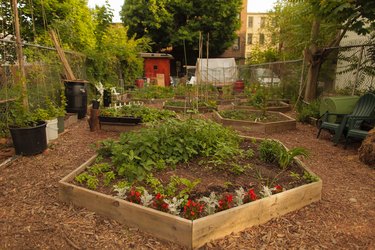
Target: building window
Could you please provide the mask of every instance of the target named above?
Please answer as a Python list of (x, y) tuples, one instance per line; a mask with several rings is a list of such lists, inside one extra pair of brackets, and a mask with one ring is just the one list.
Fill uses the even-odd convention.
[(240, 48), (240, 38), (238, 37), (234, 42), (233, 46), (232, 47), (233, 50), (239, 50)]
[(158, 70), (158, 66), (157, 65), (153, 65), (153, 69), (156, 70)]
[(261, 17), (260, 23), (260, 27), (263, 28), (265, 27), (266, 18), (265, 17)]
[(252, 33), (248, 33), (247, 36), (247, 45), (249, 45), (253, 44), (252, 40), (253, 38), (253, 34)]
[(263, 45), (265, 41), (265, 37), (264, 34), (260, 33), (259, 36), (259, 44)]
[(253, 26), (253, 17), (252, 16), (248, 16), (248, 28), (252, 28)]

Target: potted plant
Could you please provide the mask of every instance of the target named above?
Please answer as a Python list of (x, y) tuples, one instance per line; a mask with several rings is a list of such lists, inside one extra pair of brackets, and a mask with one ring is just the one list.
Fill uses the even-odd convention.
[(46, 98), (45, 103), (45, 105), (42, 109), (41, 107), (36, 109), (35, 112), (36, 116), (41, 120), (47, 121), (46, 122), (46, 129), (47, 143), (51, 141), (52, 140), (57, 139), (58, 135), (58, 117), (61, 116), (62, 112), (61, 108), (56, 107), (50, 99)]
[(47, 148), (46, 127), (46, 122), (40, 119), (40, 117), (36, 114), (31, 112), (26, 108), (22, 104), (22, 99), (15, 101), (13, 107), (10, 111), (10, 116), (8, 117), (9, 127), (15, 151), (17, 155), (34, 155), (43, 152)]

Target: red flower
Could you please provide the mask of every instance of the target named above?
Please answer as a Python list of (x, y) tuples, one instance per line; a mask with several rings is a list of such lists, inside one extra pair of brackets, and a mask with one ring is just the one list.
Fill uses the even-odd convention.
[(168, 205), (164, 200), (164, 196), (159, 193), (155, 195), (155, 198), (152, 204), (152, 206), (156, 209), (164, 212), (168, 212)]
[(283, 189), (281, 185), (276, 185), (274, 188), (273, 194), (274, 193), (279, 193), (283, 191)]
[(141, 202), (141, 197), (140, 199), (141, 193), (137, 191), (136, 190), (134, 187), (129, 191), (128, 197), (127, 195), (127, 200), (130, 202), (138, 204), (142, 203)]
[(250, 189), (248, 193), (249, 196), (251, 201), (253, 201), (257, 200), (257, 195), (255, 193), (254, 189)]
[(218, 201), (219, 207), (218, 205), (219, 211), (220, 211), (228, 209), (232, 207), (233, 207), (233, 196), (232, 194), (228, 194), (223, 197), (223, 198)]
[(195, 202), (191, 200), (188, 200), (188, 201), (184, 207), (184, 217), (188, 219), (193, 220), (198, 218), (202, 216), (204, 206), (205, 205), (198, 202)]

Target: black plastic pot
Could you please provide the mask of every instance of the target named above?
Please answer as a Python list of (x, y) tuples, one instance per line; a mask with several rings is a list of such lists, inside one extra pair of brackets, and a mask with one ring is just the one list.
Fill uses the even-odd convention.
[(46, 129), (46, 122), (42, 121), (38, 122), (36, 126), (28, 127), (9, 127), (9, 128), (13, 142), (14, 147), (17, 155), (23, 155), (27, 156), (41, 153), (47, 148)]
[(99, 121), (102, 122), (116, 123), (129, 124), (138, 124), (142, 122), (142, 118), (136, 117), (130, 117), (132, 116), (126, 117), (113, 117), (99, 116)]

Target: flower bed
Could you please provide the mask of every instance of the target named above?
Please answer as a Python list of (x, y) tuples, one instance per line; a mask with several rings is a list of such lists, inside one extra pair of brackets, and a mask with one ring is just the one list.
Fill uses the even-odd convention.
[(225, 126), (229, 126), (239, 130), (260, 132), (264, 133), (268, 133), (281, 132), (287, 130), (291, 130), (296, 129), (296, 120), (284, 114), (279, 112), (267, 111), (265, 118), (261, 111), (249, 110), (224, 110), (219, 112), (214, 112), (213, 120), (214, 119)]
[(272, 218), (300, 208), (320, 199), (321, 181), (316, 177), (297, 160), (293, 160), (294, 156), (306, 153), (301, 149), (288, 150), (276, 141), (250, 138), (242, 139), (229, 130), (211, 122), (199, 120), (168, 121), (160, 125), (133, 133), (123, 134), (119, 142), (103, 141), (98, 157), (94, 157), (59, 182), (59, 192), (61, 200), (82, 206), (131, 226), (135, 226), (158, 237), (176, 242), (186, 247), (195, 248), (201, 246), (209, 241), (267, 221)]

